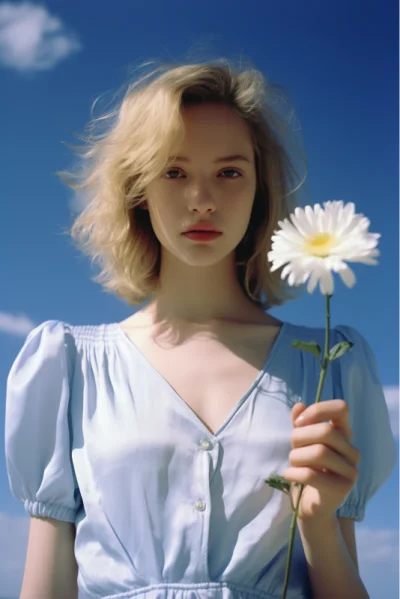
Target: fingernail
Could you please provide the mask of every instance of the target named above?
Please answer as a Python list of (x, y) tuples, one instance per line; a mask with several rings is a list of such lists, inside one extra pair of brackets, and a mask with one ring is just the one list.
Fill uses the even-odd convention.
[(304, 420), (304, 416), (303, 415), (299, 416), (295, 421), (295, 424), (298, 425), (298, 424), (302, 424)]

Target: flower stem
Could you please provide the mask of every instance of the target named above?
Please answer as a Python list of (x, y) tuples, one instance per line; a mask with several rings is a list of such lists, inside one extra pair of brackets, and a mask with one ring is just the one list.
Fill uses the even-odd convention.
[[(328, 365), (329, 365), (329, 352), (330, 330), (330, 299), (332, 295), (325, 295), (326, 301), (326, 322), (325, 343), (323, 361), (320, 374), (315, 403), (319, 403), (321, 396), (324, 382)], [(281, 599), (285, 599), (286, 597), (287, 590), (292, 557), (292, 552), (299, 508), (304, 485), (300, 483), (299, 488), (299, 493), (297, 503), (292, 518), (289, 541), (288, 554), (286, 565), (284, 585)]]

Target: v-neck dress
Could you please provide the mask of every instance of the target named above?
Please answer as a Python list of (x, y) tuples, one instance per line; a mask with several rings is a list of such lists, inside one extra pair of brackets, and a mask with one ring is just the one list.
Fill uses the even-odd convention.
[[(324, 344), (325, 330), (284, 322), (261, 372), (216, 432), (211, 434), (187, 403), (181, 398), (116, 323), (76, 326), (57, 320), (47, 320), (29, 333), (9, 372), (6, 392), (5, 449), (7, 473), (12, 495), (22, 502), (26, 513), (76, 524), (75, 555), (78, 566), (79, 599), (281, 599), (292, 513), (288, 495), (269, 487), (263, 480), (288, 468), (292, 434), (291, 410), (295, 402), (314, 403), (321, 368), (313, 354), (290, 347), (294, 338)], [(359, 478), (336, 515), (363, 521), (367, 502), (392, 474), (397, 460), (397, 450), (375, 359), (367, 340), (352, 327), (340, 325), (331, 330), (331, 345), (345, 339), (354, 343), (352, 349), (329, 366), (321, 401), (342, 398), (348, 403), (353, 434), (352, 444), (360, 450)], [(296, 532), (287, 599), (311, 599), (312, 593), (301, 537)]]

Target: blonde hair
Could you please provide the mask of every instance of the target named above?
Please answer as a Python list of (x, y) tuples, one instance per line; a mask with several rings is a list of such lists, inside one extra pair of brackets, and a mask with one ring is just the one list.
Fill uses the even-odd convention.
[[(189, 104), (219, 102), (230, 106), (247, 123), (254, 145), (256, 161), (257, 185), (252, 212), (246, 234), (235, 250), (238, 280), (250, 300), (267, 309), (296, 297), (280, 277), (282, 267), (271, 274), (267, 258), (273, 232), (298, 204), (294, 186), (297, 174), (281, 136), (285, 139), (285, 123), (272, 104), (283, 97), (282, 86), (270, 83), (259, 70), (235, 67), (227, 58), (212, 62), (175, 65), (164, 64), (129, 85), (121, 102), (114, 110), (90, 121), (89, 128), (106, 125), (104, 132), (86, 137), (79, 136), (87, 146), (75, 148), (82, 156), (80, 173), (62, 171), (56, 174), (75, 191), (84, 190), (85, 206), (66, 233), (78, 242), (82, 251), (101, 264), (101, 272), (92, 280), (102, 284), (105, 291), (115, 294), (134, 306), (148, 300), (156, 293), (161, 257), (160, 243), (153, 232), (148, 212), (137, 207), (146, 200), (145, 187), (165, 170), (174, 145), (183, 141), (184, 132), (181, 108)], [(267, 301), (261, 301), (262, 292)]]

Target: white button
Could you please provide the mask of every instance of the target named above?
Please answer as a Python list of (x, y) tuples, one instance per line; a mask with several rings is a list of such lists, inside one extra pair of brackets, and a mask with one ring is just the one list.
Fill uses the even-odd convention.
[(200, 500), (197, 500), (194, 505), (196, 509), (196, 510), (200, 511), (204, 511), (206, 509), (206, 505), (204, 501)]
[(207, 440), (202, 440), (204, 441), (201, 441), (200, 445), (203, 450), (209, 450), (213, 447), (211, 442)]

